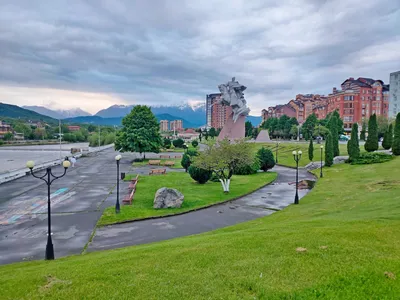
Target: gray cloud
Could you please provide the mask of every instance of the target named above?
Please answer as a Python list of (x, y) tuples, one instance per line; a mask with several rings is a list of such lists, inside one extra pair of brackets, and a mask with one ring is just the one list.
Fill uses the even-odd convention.
[(389, 73), (400, 68), (400, 2), (391, 0), (319, 1), (315, 0), (275, 1), (214, 0), (197, 2), (189, 0), (115, 1), (20, 1), (0, 5), (0, 85), (48, 88), (113, 94), (123, 99), (128, 103), (145, 101), (150, 104), (175, 103), (191, 99), (203, 99), (206, 93), (216, 92), (218, 84), (235, 76), (248, 87), (247, 97), (255, 115), (263, 108), (290, 100), (298, 93), (329, 93), (333, 86), (337, 86), (347, 77), (367, 76), (388, 81)]

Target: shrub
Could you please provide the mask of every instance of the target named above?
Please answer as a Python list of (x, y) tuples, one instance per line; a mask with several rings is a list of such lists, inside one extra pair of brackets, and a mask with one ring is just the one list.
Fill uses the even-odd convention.
[(392, 150), (393, 154), (397, 156), (400, 155), (400, 113), (398, 113), (396, 119), (394, 131), (394, 136), (392, 146)]
[(238, 175), (248, 175), (257, 173), (261, 168), (260, 162), (258, 158), (256, 157), (254, 157), (253, 163), (248, 165), (240, 165), (235, 168), (234, 167), (233, 174)]
[(194, 149), (188, 149), (186, 152), (186, 154), (190, 156), (190, 157), (197, 156), (199, 155), (198, 151)]
[(269, 149), (263, 147), (257, 151), (257, 156), (260, 162), (260, 169), (264, 171), (265, 172), (271, 169), (275, 166), (275, 160), (272, 151)]
[(204, 184), (211, 178), (212, 172), (210, 171), (195, 167), (196, 166), (190, 166), (188, 169), (190, 175), (192, 179), (196, 181), (200, 184)]
[(358, 158), (351, 161), (351, 164), (354, 165), (370, 164), (381, 163), (389, 161), (394, 157), (391, 155), (379, 152), (372, 152), (370, 153), (365, 153), (361, 154)]
[(193, 142), (191, 143), (194, 148), (196, 148), (198, 145), (198, 141), (197, 140), (193, 140), (195, 141), (191, 141)]
[(166, 149), (170, 149), (171, 147), (171, 140), (167, 138), (164, 138), (164, 146)]
[(310, 161), (313, 161), (313, 149), (314, 151), (313, 143), (313, 139), (311, 135), (308, 151), (308, 156)]
[(132, 161), (135, 162), (142, 162), (145, 160), (142, 158), (136, 158)]
[(185, 170), (187, 173), (189, 166), (190, 168), (191, 163), (191, 159), (189, 155), (185, 153), (182, 157), (181, 164), (182, 166)]
[(379, 146), (378, 137), (378, 129), (376, 115), (374, 114), (370, 117), (368, 125), (368, 136), (366, 141), (364, 147), (367, 152), (372, 152), (378, 150)]
[(365, 122), (363, 122), (362, 129), (360, 133), (360, 140), (361, 140), (365, 141), (366, 137), (366, 126)]
[(183, 139), (179, 138), (173, 141), (173, 145), (177, 148), (183, 148), (184, 143)]
[(329, 132), (326, 138), (325, 151), (325, 166), (327, 166), (329, 167), (333, 165), (333, 160), (334, 156), (333, 141), (332, 134)]
[(333, 115), (330, 120), (329, 123), (329, 127), (332, 137), (332, 143), (333, 153), (333, 157), (339, 156), (340, 154), (339, 147), (339, 143), (338, 124), (338, 118), (334, 115)]
[(0, 140), (0, 145), (3, 145), (4, 144), (3, 140)]
[(217, 175), (213, 173), (211, 176), (210, 181), (215, 182), (220, 182), (220, 180)]

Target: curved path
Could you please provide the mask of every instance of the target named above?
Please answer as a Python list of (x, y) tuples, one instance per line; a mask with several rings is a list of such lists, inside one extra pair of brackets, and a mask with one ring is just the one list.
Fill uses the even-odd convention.
[[(119, 248), (128, 246), (148, 243), (201, 233), (228, 226), (269, 215), (293, 203), (295, 192), (295, 185), (291, 183), (295, 180), (295, 169), (279, 166), (277, 166), (272, 170), (278, 173), (277, 179), (274, 183), (263, 188), (249, 195), (230, 202), (191, 212), (185, 214), (155, 219), (146, 220), (114, 225), (98, 228), (92, 241), (89, 245), (87, 252), (109, 249)], [(304, 169), (299, 169), (299, 180), (305, 179), (314, 180), (316, 179)], [(299, 197), (302, 198), (310, 191), (308, 190), (299, 190)]]

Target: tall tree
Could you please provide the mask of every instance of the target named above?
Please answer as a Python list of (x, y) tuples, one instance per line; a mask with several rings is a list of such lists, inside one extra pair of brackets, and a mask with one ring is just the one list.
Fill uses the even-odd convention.
[(330, 131), (327, 135), (326, 139), (325, 148), (325, 166), (327, 166), (329, 167), (333, 165), (334, 154), (333, 144), (333, 138), (331, 133)]
[(379, 146), (378, 137), (378, 130), (376, 116), (374, 113), (370, 118), (368, 124), (368, 136), (366, 141), (364, 147), (367, 152), (372, 152), (378, 150)]
[(388, 150), (392, 147), (393, 139), (393, 126), (394, 125), (390, 124), (384, 135), (383, 141), (382, 143), (382, 147), (387, 150)]
[(211, 127), (208, 133), (208, 135), (212, 138), (214, 138), (217, 134), (216, 135), (216, 130), (213, 126), (212, 129)]
[(332, 114), (331, 118), (330, 118), (328, 126), (331, 134), (332, 136), (333, 149), (333, 153), (334, 157), (338, 156), (340, 155), (339, 146), (339, 135), (337, 127), (338, 127), (338, 119), (336, 115), (334, 114)]
[(247, 137), (252, 136), (253, 127), (251, 122), (250, 121), (246, 121), (245, 124), (245, 136)]
[(312, 134), (316, 125), (318, 121), (316, 116), (313, 112), (312, 114), (308, 116), (302, 127), (303, 135), (306, 140), (310, 139), (311, 138), (312, 140)]
[(394, 136), (393, 140), (392, 149), (393, 154), (397, 156), (400, 155), (400, 113), (398, 113), (396, 118), (394, 130)]
[(332, 114), (333, 117), (334, 115), (337, 119), (337, 130), (338, 136), (344, 132), (344, 123), (342, 119), (341, 120), (340, 115), (338, 111), (339, 110), (335, 110)]
[(115, 149), (120, 150), (123, 152), (137, 152), (141, 153), (152, 152), (158, 153), (163, 144), (159, 130), (159, 124), (156, 118), (148, 106), (140, 105), (136, 105), (128, 115), (123, 118), (122, 122), (123, 128), (118, 132), (115, 144)]
[(359, 142), (358, 135), (358, 124), (356, 123), (355, 122), (352, 126), (351, 138), (348, 142), (347, 146), (347, 150), (349, 155), (349, 160), (351, 161), (358, 158), (360, 154)]
[(308, 156), (310, 161), (313, 161), (313, 153), (314, 149), (313, 142), (313, 138), (310, 138), (309, 146), (308, 151)]
[(365, 141), (366, 139), (366, 125), (365, 121), (363, 121), (361, 133), (360, 131), (360, 140), (361, 140)]

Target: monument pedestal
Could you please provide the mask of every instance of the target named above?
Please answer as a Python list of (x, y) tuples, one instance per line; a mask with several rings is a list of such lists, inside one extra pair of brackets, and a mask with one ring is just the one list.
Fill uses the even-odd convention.
[(233, 120), (233, 112), (229, 117), (219, 135), (217, 139), (219, 141), (223, 140), (223, 139), (227, 138), (231, 141), (233, 141), (237, 139), (241, 139), (245, 138), (245, 124), (246, 116), (240, 115), (235, 123)]
[(258, 135), (256, 139), (256, 142), (270, 142), (271, 140), (269, 136), (269, 134), (268, 130), (264, 129), (265, 130), (261, 130)]

